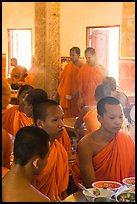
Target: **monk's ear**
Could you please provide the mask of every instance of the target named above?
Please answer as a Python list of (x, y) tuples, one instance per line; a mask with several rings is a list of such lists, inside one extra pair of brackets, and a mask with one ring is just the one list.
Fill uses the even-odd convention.
[(101, 124), (102, 122), (102, 116), (98, 114), (97, 117), (98, 120)]
[(37, 126), (37, 127), (42, 128), (43, 128), (43, 121), (42, 121), (38, 119), (36, 122)]
[(38, 163), (40, 158), (38, 157), (36, 157), (33, 161), (33, 165), (37, 170), (38, 168)]

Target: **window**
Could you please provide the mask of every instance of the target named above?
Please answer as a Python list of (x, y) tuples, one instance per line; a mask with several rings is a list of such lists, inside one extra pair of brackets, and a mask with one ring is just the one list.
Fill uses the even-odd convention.
[(18, 65), (24, 66), (27, 70), (29, 70), (31, 66), (32, 51), (31, 36), (31, 29), (8, 29), (8, 68), (7, 73), (8, 77), (11, 71), (11, 69), (10, 62), (11, 58), (16, 58), (18, 63)]

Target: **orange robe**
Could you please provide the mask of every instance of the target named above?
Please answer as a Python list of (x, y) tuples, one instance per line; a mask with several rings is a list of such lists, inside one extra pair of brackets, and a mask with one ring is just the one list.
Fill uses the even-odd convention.
[(83, 102), (82, 106), (90, 105), (94, 105), (96, 102), (95, 98), (94, 96), (96, 87), (100, 84), (101, 84), (104, 77), (95, 67), (93, 67), (87, 63), (85, 63), (80, 70), (79, 75), (80, 90), (81, 96), (83, 100)]
[[(101, 125), (97, 118), (97, 108), (95, 107), (93, 108), (87, 112), (83, 118), (83, 122), (84, 121), (88, 132), (92, 132), (91, 133), (100, 128)], [(123, 131), (128, 132), (128, 130), (126, 124), (126, 119), (124, 115), (123, 116), (123, 122), (122, 127), (121, 127)]]
[(11, 140), (6, 130), (2, 129), (2, 166), (5, 167), (10, 168), (10, 157), (13, 150), (13, 145)]
[[(127, 177), (134, 177), (135, 175), (135, 144), (131, 136), (127, 134), (123, 131), (122, 130), (117, 133), (115, 138), (101, 151), (95, 156), (92, 158), (93, 166), (95, 171), (96, 181), (107, 180), (113, 180), (122, 183), (122, 180)], [(80, 177), (80, 173), (78, 161), (78, 156), (77, 158), (72, 165), (71, 168), (74, 180), (77, 185), (78, 182), (82, 183), (82, 179)]]
[(65, 191), (66, 190), (68, 186), (69, 176), (68, 161), (68, 157), (67, 153), (62, 144), (61, 144), (56, 140), (55, 140), (51, 147), (50, 153), (48, 158), (48, 162), (46, 166), (40, 175), (35, 176), (33, 183), (34, 186), (41, 192), (47, 196), (52, 200), (50, 201), (54, 201), (53, 195), (58, 196), (61, 198), (61, 193)]
[(62, 134), (62, 135), (58, 140), (64, 147), (68, 154), (68, 155), (71, 154), (72, 150), (71, 140), (67, 132), (66, 128), (64, 128), (64, 130)]
[(8, 168), (4, 167), (2, 167), (2, 178), (4, 178), (4, 177), (7, 173), (9, 170)]
[(14, 105), (13, 107), (6, 109), (8, 110), (3, 111), (2, 116), (2, 125), (3, 129), (4, 129), (9, 133), (15, 137), (16, 134), (19, 129), (25, 126), (29, 126), (34, 123), (33, 122), (31, 118), (27, 117), (25, 113), (24, 113), (19, 110), (19, 106), (18, 105)]
[(24, 80), (23, 85), (27, 84), (33, 86), (34, 87), (35, 86), (34, 79), (34, 67), (30, 67), (32, 68), (28, 71), (28, 75)]
[[(58, 92), (60, 99), (60, 103), (64, 111), (65, 117), (73, 117), (78, 116), (80, 112), (79, 105), (79, 86), (78, 75), (80, 68), (76, 66), (73, 62), (70, 61), (65, 67), (62, 71), (60, 77), (60, 82), (58, 88)], [(75, 97), (70, 100), (66, 99), (66, 95), (68, 95), (73, 97)]]
[(86, 127), (88, 131), (88, 132), (92, 132), (98, 129), (99, 127), (100, 129), (100, 125), (101, 125), (97, 118), (97, 108), (95, 107), (93, 108), (87, 112), (83, 118), (83, 120), (85, 123)]
[(11, 94), (10, 87), (6, 79), (4, 78), (2, 78), (2, 108), (6, 108), (9, 104), (11, 100)]

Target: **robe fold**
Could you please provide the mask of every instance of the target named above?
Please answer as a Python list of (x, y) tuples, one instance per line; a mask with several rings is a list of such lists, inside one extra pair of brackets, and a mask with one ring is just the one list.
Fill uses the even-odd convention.
[(50, 201), (54, 201), (53, 195), (58, 196), (61, 198), (61, 193), (65, 191), (66, 190), (68, 186), (69, 176), (68, 161), (68, 157), (67, 153), (62, 144), (61, 144), (56, 140), (55, 140), (51, 147), (50, 153), (48, 158), (48, 162), (46, 166), (40, 175), (35, 176), (34, 180), (33, 181), (33, 185), (41, 192), (47, 196), (52, 200)]
[(84, 106), (89, 105), (93, 105), (97, 102), (96, 101), (94, 96), (96, 87), (100, 84), (101, 84), (104, 77), (95, 67), (93, 67), (87, 63), (85, 63), (80, 70), (79, 75), (79, 81), (80, 85), (79, 89), (81, 94), (81, 96), (83, 100), (83, 104), (82, 105)]
[(27, 117), (25, 113), (24, 113), (19, 110), (19, 106), (18, 105), (14, 105), (14, 106), (4, 111), (3, 110), (2, 117), (2, 125), (3, 129), (4, 129), (9, 133), (15, 137), (16, 134), (19, 129), (25, 126), (29, 126), (33, 124), (33, 122), (31, 118)]
[[(80, 68), (78, 67), (70, 61), (65, 67), (62, 71), (60, 77), (60, 82), (57, 90), (58, 90), (59, 97), (60, 99), (60, 103), (64, 111), (65, 117), (74, 117), (78, 116), (80, 112), (79, 103), (79, 83), (78, 76)], [(72, 99), (70, 100), (65, 97), (72, 97)]]
[[(92, 158), (93, 165), (95, 173), (95, 181), (107, 180), (111, 180), (122, 183), (122, 180), (127, 177), (134, 177), (135, 175), (135, 144), (131, 136), (127, 134), (121, 130), (117, 133), (115, 138), (102, 150), (96, 155)], [(75, 182), (77, 184), (78, 182), (82, 183), (82, 178), (81, 180), (80, 173), (78, 159), (78, 155), (77, 158), (73, 163), (71, 167), (72, 174)]]
[(13, 150), (13, 144), (6, 130), (2, 129), (2, 166), (5, 167), (10, 168), (10, 157)]

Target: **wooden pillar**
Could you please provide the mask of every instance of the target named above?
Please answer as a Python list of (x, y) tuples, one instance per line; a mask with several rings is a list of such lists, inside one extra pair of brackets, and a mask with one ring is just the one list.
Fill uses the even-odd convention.
[(58, 80), (60, 63), (60, 2), (35, 2), (35, 87), (44, 89), (48, 94), (50, 98), (53, 98), (56, 93), (58, 84)]

